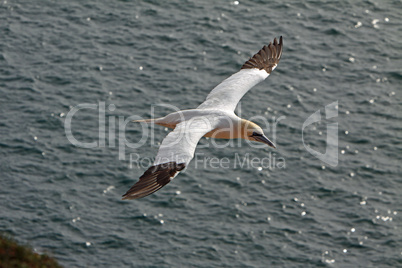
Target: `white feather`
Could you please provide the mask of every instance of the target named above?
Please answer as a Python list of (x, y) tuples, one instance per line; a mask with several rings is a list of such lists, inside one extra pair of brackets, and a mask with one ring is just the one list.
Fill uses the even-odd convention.
[(251, 69), (243, 69), (224, 80), (211, 91), (204, 102), (197, 109), (217, 109), (230, 111), (234, 111), (237, 105), (240, 100), (252, 87), (266, 79), (269, 75), (265, 70)]
[(194, 156), (195, 149), (200, 139), (207, 133), (216, 128), (219, 123), (219, 119), (214, 116), (205, 116), (201, 117), (195, 117), (177, 124), (175, 129), (166, 136), (160, 147), (154, 163), (155, 166), (161, 164), (170, 162), (183, 163), (188, 164)]

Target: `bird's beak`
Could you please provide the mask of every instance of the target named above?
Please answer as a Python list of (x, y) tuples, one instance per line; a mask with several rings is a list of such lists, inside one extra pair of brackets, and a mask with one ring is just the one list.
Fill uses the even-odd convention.
[(269, 146), (273, 148), (276, 148), (275, 144), (271, 141), (264, 135), (260, 135), (262, 136), (252, 136), (257, 140), (255, 141), (261, 142), (268, 145)]

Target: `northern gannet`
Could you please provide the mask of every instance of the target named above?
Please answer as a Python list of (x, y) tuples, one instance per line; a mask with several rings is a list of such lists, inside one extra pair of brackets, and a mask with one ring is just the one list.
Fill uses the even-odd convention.
[(211, 91), (204, 102), (195, 109), (183, 110), (169, 114), (164, 117), (155, 119), (138, 120), (133, 122), (145, 122), (152, 123), (174, 129), (163, 140), (153, 164), (127, 192), (123, 195), (123, 199), (137, 199), (152, 194), (167, 184), (185, 168), (194, 156), (195, 149), (201, 137), (208, 137), (226, 139), (235, 139), (240, 138), (264, 143), (276, 149), (274, 144), (264, 134), (262, 129), (257, 124), (239, 117), (233, 112), (242, 97), (254, 86), (267, 78), (276, 67), (281, 57), (283, 45), (282, 36), (278, 43), (276, 38), (247, 61), (243, 65), (240, 70), (223, 81)]

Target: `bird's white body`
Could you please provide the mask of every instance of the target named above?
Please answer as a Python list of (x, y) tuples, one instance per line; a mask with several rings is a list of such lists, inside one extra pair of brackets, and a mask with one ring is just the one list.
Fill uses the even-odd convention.
[(225, 139), (242, 138), (238, 131), (242, 119), (233, 112), (229, 111), (212, 109), (190, 109), (188, 110), (184, 110), (172, 113), (164, 117), (160, 118), (154, 120), (153, 123), (166, 127), (173, 129), (175, 129), (176, 125), (182, 122), (192, 120), (196, 118), (202, 117), (212, 123), (213, 121), (216, 125), (215, 128), (204, 135), (204, 137), (212, 137), (220, 139)]
[(282, 36), (278, 45), (276, 38), (273, 44), (264, 47), (241, 67), (242, 69), (224, 80), (211, 91), (204, 102), (195, 109), (184, 110), (172, 113), (160, 118), (136, 121), (153, 123), (173, 129), (163, 141), (160, 147), (153, 166), (147, 170), (137, 183), (122, 197), (126, 199), (134, 199), (143, 197), (157, 191), (173, 179), (192, 159), (198, 142), (203, 136), (222, 139), (235, 139), (239, 138), (261, 142), (275, 148), (274, 144), (264, 135), (262, 129), (254, 123), (237, 116), (234, 111), (241, 98), (254, 86), (267, 78), (276, 67), (281, 57), (282, 51)]
[(188, 163), (193, 157), (196, 145), (201, 137), (209, 137), (221, 139), (229, 139), (240, 138), (244, 136), (241, 132), (242, 119), (235, 115), (233, 111), (229, 111), (210, 109), (191, 109), (172, 113), (162, 118), (155, 119), (153, 123), (173, 129), (162, 143), (153, 165), (158, 165), (167, 162)]

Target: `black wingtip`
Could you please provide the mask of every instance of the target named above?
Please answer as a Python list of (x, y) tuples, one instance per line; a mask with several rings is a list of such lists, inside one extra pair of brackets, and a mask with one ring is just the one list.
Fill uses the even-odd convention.
[(157, 191), (170, 182), (177, 174), (179, 172), (185, 168), (185, 163), (167, 162), (169, 163), (165, 163), (150, 167), (140, 178), (140, 180), (135, 184), (123, 195), (122, 200), (138, 199), (144, 197), (153, 193)]
[(280, 60), (282, 54), (283, 44), (283, 39), (281, 35), (278, 44), (277, 38), (274, 38), (274, 41), (269, 43), (269, 45), (264, 47), (257, 53), (242, 65), (241, 69), (251, 69), (256, 68), (260, 70), (265, 70), (269, 75), (275, 67), (276, 67)]

